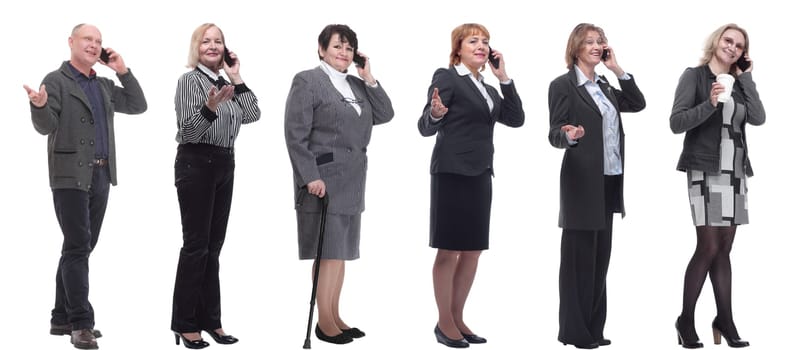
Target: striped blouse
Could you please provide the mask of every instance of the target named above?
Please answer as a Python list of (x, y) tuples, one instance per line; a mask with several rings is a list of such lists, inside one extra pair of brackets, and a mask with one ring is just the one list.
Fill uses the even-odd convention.
[(204, 143), (232, 149), (240, 129), (240, 125), (254, 122), (260, 119), (260, 111), (257, 98), (253, 92), (244, 84), (235, 85), (234, 97), (230, 100), (219, 104), (215, 113), (205, 106), (210, 88), (215, 85), (215, 74), (200, 64), (196, 69), (182, 75), (179, 79), (175, 96), (175, 107), (177, 118), (178, 130), (176, 136), (176, 141), (181, 144), (188, 143)]

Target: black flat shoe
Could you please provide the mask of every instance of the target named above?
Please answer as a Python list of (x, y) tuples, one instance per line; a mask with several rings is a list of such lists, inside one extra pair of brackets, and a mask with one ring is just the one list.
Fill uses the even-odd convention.
[(214, 340), (216, 343), (221, 344), (233, 344), (239, 341), (239, 339), (231, 335), (220, 335), (216, 332), (213, 330), (205, 330)]
[(316, 323), (315, 331), (316, 337), (320, 340), (331, 343), (336, 344), (346, 344), (352, 342), (353, 338), (349, 335), (342, 332), (337, 335), (333, 336), (328, 336), (321, 330)]
[(683, 333), (680, 328), (685, 329), (685, 327), (680, 327), (681, 315), (675, 323), (675, 326), (677, 333), (678, 344), (685, 348), (689, 348), (694, 349), (703, 347), (703, 343), (699, 342), (699, 340), (694, 327), (691, 325), (690, 329), (685, 330)]
[(341, 329), (342, 333), (347, 335), (351, 337), (352, 338), (360, 338), (365, 336), (366, 334), (362, 331), (359, 329), (355, 327), (347, 329)]
[(184, 345), (186, 348), (193, 349), (201, 349), (209, 346), (210, 344), (201, 339), (193, 341), (187, 339), (183, 337), (183, 335), (179, 333), (174, 333), (175, 335), (175, 343), (176, 345), (180, 345), (180, 341), (183, 340)]
[(437, 341), (442, 344), (449, 347), (456, 348), (465, 348), (469, 347), (469, 343), (465, 338), (457, 339), (452, 339), (446, 336), (440, 329), (437, 324), (434, 331)]
[(461, 332), (461, 334), (466, 341), (471, 344), (480, 344), (485, 343), (488, 341), (486, 339), (477, 335), (473, 334), (466, 334)]
[(612, 341), (608, 339), (602, 338), (603, 339), (599, 339), (597, 342), (599, 346), (606, 346), (611, 345)]
[(720, 339), (722, 335), (726, 341), (729, 347), (736, 348), (746, 347), (750, 345), (748, 341), (741, 340), (737, 332), (736, 328), (732, 322), (731, 328), (726, 331), (723, 331), (721, 325), (716, 316), (712, 324), (713, 336), (714, 344), (718, 345), (722, 342)]

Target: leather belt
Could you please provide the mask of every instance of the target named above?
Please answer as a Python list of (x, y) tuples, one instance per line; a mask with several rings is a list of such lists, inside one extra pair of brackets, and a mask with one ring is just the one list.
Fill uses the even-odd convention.
[(103, 167), (107, 165), (108, 164), (108, 160), (106, 159), (94, 159), (93, 162), (94, 167)]

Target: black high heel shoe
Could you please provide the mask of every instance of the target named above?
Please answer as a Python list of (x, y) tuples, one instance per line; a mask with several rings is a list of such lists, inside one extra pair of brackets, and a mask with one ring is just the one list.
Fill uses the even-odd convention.
[(468, 348), (469, 344), (467, 340), (463, 338), (459, 339), (452, 339), (446, 336), (440, 329), (437, 324), (434, 331), (437, 341), (442, 344), (449, 347), (456, 348)]
[(680, 326), (681, 316), (676, 320), (675, 326), (677, 333), (678, 344), (685, 348), (695, 349), (696, 348), (703, 348), (703, 343), (699, 342), (699, 339), (694, 327), (691, 327), (690, 330), (685, 332), (684, 337)]
[(220, 335), (216, 332), (213, 330), (205, 330), (214, 340), (216, 342), (219, 344), (233, 344), (239, 341), (239, 339), (231, 335)]
[(175, 337), (175, 344), (180, 346), (180, 341), (183, 340), (184, 346), (190, 349), (202, 349), (210, 345), (210, 344), (206, 342), (202, 339), (192, 341), (186, 338), (180, 333), (174, 333)]
[(713, 336), (714, 344), (718, 345), (722, 342), (720, 341), (721, 335), (724, 337), (729, 347), (736, 348), (746, 347), (750, 345), (748, 341), (741, 340), (735, 327), (733, 323), (731, 325), (731, 329), (727, 330), (728, 332), (724, 332), (717, 317), (717, 315), (712, 324)]

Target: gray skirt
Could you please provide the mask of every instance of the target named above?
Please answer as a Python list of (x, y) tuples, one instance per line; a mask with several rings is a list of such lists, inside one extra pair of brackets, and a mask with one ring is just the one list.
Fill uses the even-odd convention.
[[(359, 258), (360, 230), (361, 214), (349, 215), (327, 214), (324, 235), (321, 259), (354, 260)], [(297, 221), (299, 258), (303, 260), (316, 258), (321, 215), (320, 213), (297, 212)]]
[(731, 226), (748, 224), (747, 183), (746, 177), (729, 171), (725, 171), (718, 175), (709, 174), (698, 170), (688, 170), (687, 174), (688, 184), (688, 193), (694, 226)]

